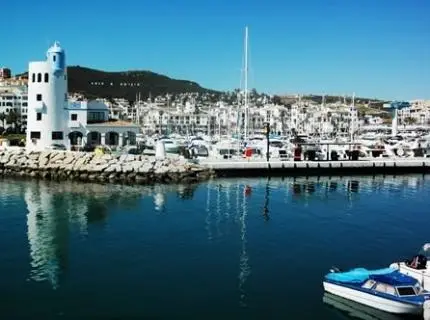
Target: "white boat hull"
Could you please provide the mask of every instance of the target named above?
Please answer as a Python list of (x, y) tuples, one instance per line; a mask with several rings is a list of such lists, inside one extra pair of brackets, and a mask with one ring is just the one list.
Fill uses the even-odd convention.
[(422, 306), (415, 305), (392, 300), (381, 297), (357, 290), (338, 285), (324, 281), (323, 284), (325, 291), (344, 298), (376, 309), (395, 314), (413, 314), (418, 315), (422, 314), (423, 310)]
[(430, 276), (429, 263), (427, 263), (427, 268), (425, 269), (419, 270), (412, 268), (409, 267), (403, 262), (399, 263), (394, 263), (390, 265), (390, 267), (395, 268), (396, 268), (402, 273), (412, 277), (419, 281), (421, 285), (422, 285), (424, 289), (430, 291)]

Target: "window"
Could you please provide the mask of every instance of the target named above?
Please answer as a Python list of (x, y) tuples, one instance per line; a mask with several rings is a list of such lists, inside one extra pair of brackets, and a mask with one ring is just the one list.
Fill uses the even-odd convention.
[(36, 77), (35, 73), (32, 73), (32, 82), (34, 83), (36, 79)]
[(77, 118), (77, 116), (79, 115), (75, 114), (71, 114), (71, 120), (73, 121), (77, 121), (78, 116)]
[(52, 140), (63, 140), (63, 132), (61, 131), (53, 131), (52, 134)]
[(65, 97), (64, 98), (66, 102), (68, 99), (68, 95), (69, 94), (65, 93)]
[(39, 73), (37, 75), (37, 81), (38, 83), (42, 82), (42, 75), (43, 74)]
[(375, 281), (370, 279), (371, 280), (367, 280), (362, 286), (364, 288), (368, 289), (372, 288), (375, 283)]
[(56, 56), (54, 54), (53, 59), (54, 63), (56, 60)]
[(48, 83), (49, 79), (49, 75), (50, 74), (46, 73), (44, 75), (44, 82), (47, 83)]
[(41, 133), (39, 132), (34, 132), (34, 131), (30, 133), (30, 138), (33, 139), (40, 139), (41, 137)]
[(91, 121), (104, 121), (105, 119), (105, 113), (103, 112), (89, 112), (88, 115), (88, 120)]
[(415, 291), (413, 287), (398, 287), (397, 289), (399, 296), (405, 296), (416, 295)]
[(42, 101), (42, 94), (37, 94), (36, 97), (37, 102), (38, 101)]
[(382, 283), (378, 283), (375, 288), (374, 290), (384, 293), (388, 294), (395, 295), (395, 288), (393, 286)]
[(41, 121), (42, 119), (42, 113), (37, 113), (36, 115), (36, 119), (37, 121)]

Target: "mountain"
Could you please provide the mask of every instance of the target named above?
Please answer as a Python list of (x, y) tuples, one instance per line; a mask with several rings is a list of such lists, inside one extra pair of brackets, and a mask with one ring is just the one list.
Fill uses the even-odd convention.
[[(379, 99), (371, 98), (359, 97), (355, 97), (355, 102), (357, 105), (362, 104), (367, 104), (371, 105), (376, 108), (382, 108), (382, 106), (385, 101)], [(310, 101), (318, 103), (322, 103), (323, 99), (323, 95), (314, 95), (301, 95), (301, 99), (303, 102)], [(279, 100), (284, 104), (291, 104), (297, 102), (298, 98), (294, 95), (280, 95)], [(327, 95), (324, 97), (325, 103), (334, 103), (340, 101), (344, 102), (344, 98), (340, 96)], [(347, 104), (352, 104), (352, 97), (344, 97)]]
[(107, 98), (124, 98), (131, 101), (135, 101), (137, 93), (140, 93), (142, 101), (151, 95), (154, 96), (169, 93), (175, 94), (188, 92), (209, 93), (218, 93), (217, 91), (204, 88), (197, 83), (192, 81), (173, 79), (163, 75), (148, 71), (131, 71), (109, 72), (78, 66), (69, 66), (67, 71), (68, 73), (68, 92), (81, 93), (90, 98), (98, 97)]

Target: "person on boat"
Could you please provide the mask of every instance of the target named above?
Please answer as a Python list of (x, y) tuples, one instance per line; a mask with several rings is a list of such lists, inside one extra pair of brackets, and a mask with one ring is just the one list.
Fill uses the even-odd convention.
[(422, 255), (423, 254), (419, 254), (415, 256), (414, 257), (412, 260), (407, 262), (407, 265), (412, 268), (417, 269), (425, 269), (427, 264), (427, 260), (426, 256)]

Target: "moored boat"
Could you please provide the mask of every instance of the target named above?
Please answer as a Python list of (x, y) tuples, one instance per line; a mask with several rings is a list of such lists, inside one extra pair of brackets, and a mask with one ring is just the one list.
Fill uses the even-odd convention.
[(430, 292), (426, 291), (416, 279), (404, 274), (393, 268), (387, 268), (375, 270), (369, 270), (362, 268), (357, 268), (346, 272), (341, 272), (337, 270), (333, 270), (324, 277), (323, 285), (325, 291), (352, 301), (383, 311), (396, 314), (407, 314), (422, 315), (424, 303), (430, 299)]
[(407, 275), (412, 277), (419, 281), (425, 290), (430, 290), (430, 243), (425, 243), (422, 247), (420, 251), (412, 259), (400, 262), (391, 263), (390, 267), (396, 269), (400, 272)]

